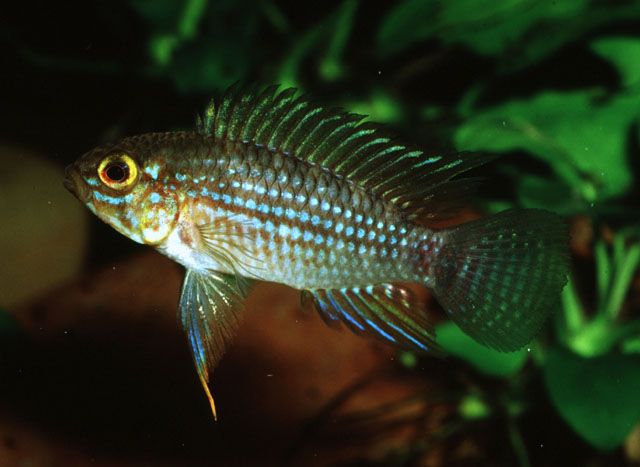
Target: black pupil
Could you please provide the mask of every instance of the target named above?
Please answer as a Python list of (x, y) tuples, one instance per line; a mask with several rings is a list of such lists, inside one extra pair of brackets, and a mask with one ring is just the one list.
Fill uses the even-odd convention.
[(114, 163), (107, 167), (105, 173), (108, 179), (114, 182), (121, 182), (127, 179), (128, 173), (128, 168), (125, 164), (119, 163)]

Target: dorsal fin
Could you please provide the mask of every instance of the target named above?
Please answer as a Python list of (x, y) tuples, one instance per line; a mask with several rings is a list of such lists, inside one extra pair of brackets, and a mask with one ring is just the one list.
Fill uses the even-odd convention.
[(278, 92), (278, 86), (242, 88), (236, 84), (226, 92), (218, 105), (212, 101), (198, 127), (200, 131), (216, 138), (260, 145), (323, 167), (370, 190), (373, 194), (393, 203), (405, 211), (410, 219), (437, 219), (439, 211), (448, 211), (447, 206), (459, 204), (459, 199), (452, 199), (451, 195), (460, 197), (470, 190), (458, 181), (451, 178), (486, 162), (493, 157), (474, 153), (442, 155), (426, 155), (419, 149), (399, 143), (374, 124), (361, 121), (365, 117), (333, 108), (329, 109), (314, 104), (291, 88)]

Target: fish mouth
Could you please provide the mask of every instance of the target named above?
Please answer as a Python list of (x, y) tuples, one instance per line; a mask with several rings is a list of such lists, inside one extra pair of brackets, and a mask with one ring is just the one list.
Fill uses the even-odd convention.
[(67, 190), (68, 190), (81, 201), (86, 203), (90, 196), (90, 192), (86, 184), (74, 165), (70, 165), (65, 168), (65, 177), (63, 184)]

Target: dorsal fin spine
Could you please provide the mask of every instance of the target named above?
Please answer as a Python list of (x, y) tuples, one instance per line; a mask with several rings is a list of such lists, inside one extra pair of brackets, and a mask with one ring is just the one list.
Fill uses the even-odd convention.
[(238, 93), (238, 84), (236, 83), (228, 90), (217, 111), (215, 116), (213, 133), (217, 139), (221, 139), (226, 136), (230, 112), (231, 108), (234, 106), (236, 97)]
[(361, 161), (360, 164), (355, 164), (354, 170), (350, 171), (350, 176), (356, 178), (370, 176), (380, 161), (374, 158), (370, 160), (372, 154), (378, 154), (376, 153), (384, 148), (390, 139), (382, 137), (371, 140), (364, 144), (353, 153), (352, 159), (354, 162)]
[(335, 129), (330, 136), (329, 152), (325, 159), (325, 162), (329, 167), (334, 168), (345, 158), (343, 153), (338, 150), (340, 144), (350, 132), (353, 127), (354, 123), (347, 123)]
[(384, 148), (377, 152), (375, 156), (371, 158), (365, 166), (365, 170), (370, 170), (375, 169), (380, 176), (381, 177), (385, 176), (390, 167), (395, 167), (395, 163), (400, 161), (392, 156), (401, 156), (406, 148), (403, 146), (390, 146)]
[(201, 120), (201, 126), (200, 131), (207, 135), (212, 135), (215, 129), (215, 118), (217, 107), (214, 99), (211, 99), (205, 110), (203, 118)]
[(288, 148), (292, 146), (292, 142), (300, 138), (300, 135), (306, 133), (306, 126), (314, 125), (318, 115), (322, 113), (324, 109), (320, 107), (312, 109), (304, 115), (302, 117), (294, 128), (293, 127), (287, 137), (283, 143), (283, 148)]
[(292, 103), (295, 90), (291, 89), (286, 89), (277, 95), (277, 96), (273, 102), (273, 107), (269, 111), (255, 135), (255, 141), (263, 144), (270, 149), (269, 142), (273, 133), (273, 129), (277, 126), (282, 115), (287, 113)]
[(342, 126), (343, 122), (341, 119), (332, 119), (322, 128), (322, 133), (316, 140), (310, 154), (310, 159), (315, 162), (323, 165), (329, 168), (326, 164), (327, 155), (331, 151), (330, 140), (337, 130)]
[(355, 157), (353, 157), (354, 153), (361, 144), (361, 140), (365, 139), (375, 131), (373, 128), (361, 128), (365, 125), (360, 125), (357, 132), (344, 140), (336, 150), (335, 152), (339, 151), (353, 156), (346, 157), (335, 166), (336, 170), (346, 173), (350, 173), (353, 169), (355, 162)]
[[(405, 152), (398, 160), (398, 165), (388, 163), (380, 169), (381, 173), (381, 181), (373, 187), (383, 193), (387, 194), (398, 190), (399, 184), (405, 177), (410, 176), (413, 168), (415, 164), (416, 152), (412, 153)], [(417, 152), (418, 156), (421, 153)]]
[(251, 102), (255, 99), (255, 90), (252, 89), (245, 95), (240, 96), (232, 112), (238, 117), (233, 119), (227, 132), (231, 139), (235, 141), (239, 140), (247, 123), (246, 115)]
[(247, 120), (241, 135), (242, 142), (251, 142), (254, 137), (257, 129), (262, 123), (266, 117), (267, 112), (263, 109), (270, 107), (278, 87), (276, 86), (269, 86), (257, 97), (257, 101), (253, 111), (247, 116)]
[(333, 151), (335, 147), (335, 143), (333, 140), (336, 134), (351, 124), (350, 121), (333, 120), (325, 129), (325, 133), (320, 140), (314, 149), (311, 155), (312, 159), (319, 162), (322, 161), (323, 165), (331, 166), (326, 163), (330, 155)]
[(296, 118), (300, 114), (304, 114), (305, 111), (310, 104), (308, 102), (297, 99), (282, 118), (273, 131), (269, 146), (275, 148), (281, 148), (285, 149), (286, 147), (283, 143), (291, 133), (292, 128), (297, 125)]
[[(227, 121), (227, 126), (224, 137), (232, 141), (236, 141), (236, 129), (241, 120), (243, 120), (242, 115), (242, 102), (244, 97), (244, 93), (241, 93), (239, 89), (233, 97), (232, 103), (229, 107)], [(251, 90), (246, 93), (250, 94)]]
[(300, 147), (300, 152), (304, 152), (308, 151), (308, 160), (311, 162), (317, 163), (317, 141), (322, 138), (318, 138), (318, 134), (322, 135), (322, 132), (326, 131), (326, 127), (336, 121), (340, 120), (340, 116), (334, 115), (322, 118), (315, 129), (305, 138)]

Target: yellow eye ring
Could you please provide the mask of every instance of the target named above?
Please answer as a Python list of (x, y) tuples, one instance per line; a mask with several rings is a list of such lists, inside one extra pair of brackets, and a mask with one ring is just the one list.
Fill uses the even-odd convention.
[(102, 160), (98, 168), (98, 175), (101, 181), (107, 186), (115, 190), (123, 190), (131, 187), (136, 182), (138, 175), (138, 167), (136, 163), (131, 157), (126, 154), (111, 155)]

